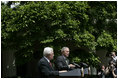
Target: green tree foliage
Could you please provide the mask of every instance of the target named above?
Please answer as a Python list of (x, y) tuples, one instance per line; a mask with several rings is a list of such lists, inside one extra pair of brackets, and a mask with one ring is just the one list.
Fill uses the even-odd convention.
[(102, 62), (100, 61), (98, 56), (97, 56), (93, 53), (79, 53), (79, 55), (76, 54), (72, 59), (73, 62), (80, 64), (80, 62), (85, 62), (90, 66), (91, 65), (95, 67), (96, 67), (100, 66), (98, 64)]
[[(105, 1), (101, 2), (96, 1), (98, 2), (91, 1), (93, 2), (87, 1), (36, 1), (10, 1), (6, 4), (2, 3), (1, 8), (1, 38), (2, 48), (8, 48), (17, 50), (16, 57), (20, 59), (18, 60), (20, 64), (24, 63), (28, 61), (33, 58), (33, 54), (37, 51), (42, 55), (42, 52), (44, 47), (49, 46), (53, 47), (56, 52), (62, 47), (65, 46), (69, 46), (81, 48), (83, 47), (87, 48), (90, 52), (95, 50), (98, 48), (104, 47), (105, 49), (109, 49), (110, 47), (110, 51), (116, 51), (116, 35), (117, 37), (116, 28), (117, 28), (116, 24), (117, 6), (117, 2), (116, 1), (108, 2)], [(13, 8), (10, 8), (10, 5), (16, 4), (14, 3), (21, 3)], [(89, 56), (90, 57), (93, 55)]]

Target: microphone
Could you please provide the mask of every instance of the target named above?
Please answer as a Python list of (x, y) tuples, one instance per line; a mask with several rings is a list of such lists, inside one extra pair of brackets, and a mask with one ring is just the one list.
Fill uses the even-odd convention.
[(78, 68), (80, 68), (80, 65), (77, 64), (73, 62), (72, 64), (76, 66)]
[(80, 63), (82, 67), (88, 67), (88, 65), (86, 63), (82, 62)]

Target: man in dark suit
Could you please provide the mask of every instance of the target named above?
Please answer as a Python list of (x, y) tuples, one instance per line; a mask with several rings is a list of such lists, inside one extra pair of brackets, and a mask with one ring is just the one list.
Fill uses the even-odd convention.
[(69, 56), (69, 48), (67, 47), (63, 47), (61, 50), (62, 55), (57, 57), (55, 64), (57, 70), (69, 70), (75, 67), (76, 66), (69, 63), (69, 59), (66, 58)]
[(50, 77), (55, 77), (59, 75), (59, 73), (65, 72), (67, 71), (55, 71), (50, 61), (53, 59), (54, 53), (52, 48), (48, 47), (44, 48), (44, 49), (43, 53), (44, 57), (42, 57), (38, 63), (39, 72), (39, 76), (43, 78)]

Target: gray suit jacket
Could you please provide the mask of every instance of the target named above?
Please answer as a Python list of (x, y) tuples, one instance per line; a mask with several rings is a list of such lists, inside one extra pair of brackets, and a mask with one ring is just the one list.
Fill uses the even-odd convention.
[[(71, 69), (67, 66), (70, 64), (68, 59), (63, 56), (58, 56), (55, 62), (56, 69), (59, 70), (68, 70)], [(67, 62), (66, 63), (66, 61), (67, 61)]]

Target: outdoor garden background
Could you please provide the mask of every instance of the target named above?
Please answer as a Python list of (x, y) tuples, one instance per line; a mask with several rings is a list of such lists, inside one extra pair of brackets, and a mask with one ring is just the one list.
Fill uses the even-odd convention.
[(73, 62), (79, 63), (80, 62), (84, 62), (90, 65), (91, 69), (94, 69), (91, 73), (92, 75), (96, 75), (97, 69), (103, 64), (107, 65), (107, 62), (109, 58), (109, 53), (114, 50), (117, 54), (117, 2), (115, 1), (9, 1), (3, 2), (2, 0), (1, 5), (1, 72), (1, 77), (38, 77), (37, 61), (43, 56), (43, 49), (48, 46), (53, 47), (55, 56), (54, 58), (56, 58), (59, 54), (60, 56), (60, 49), (64, 46), (66, 46), (70, 48), (70, 54), (69, 59)]

